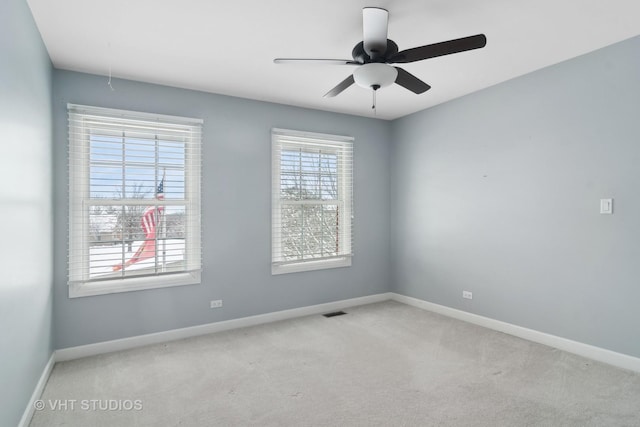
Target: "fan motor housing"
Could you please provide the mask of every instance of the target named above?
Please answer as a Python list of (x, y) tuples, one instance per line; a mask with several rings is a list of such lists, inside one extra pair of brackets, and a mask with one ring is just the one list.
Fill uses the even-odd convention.
[(387, 48), (384, 54), (376, 58), (377, 57), (372, 58), (365, 52), (364, 47), (364, 42), (360, 42), (356, 44), (352, 51), (352, 56), (355, 61), (363, 64), (375, 62), (385, 63), (388, 58), (398, 53), (398, 46), (393, 40), (387, 39)]

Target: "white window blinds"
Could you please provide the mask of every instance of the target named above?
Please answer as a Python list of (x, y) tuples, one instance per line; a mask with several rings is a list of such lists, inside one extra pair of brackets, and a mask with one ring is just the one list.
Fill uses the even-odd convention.
[(276, 274), (322, 268), (329, 268), (350, 265), (353, 252), (353, 138), (340, 136), (276, 129), (272, 129), (272, 151), (273, 155), (272, 176), (272, 273)]
[(201, 215), (200, 211), (201, 175), (201, 120), (75, 105), (68, 106), (69, 136), (69, 271), (70, 297), (196, 283), (200, 281), (201, 259)]

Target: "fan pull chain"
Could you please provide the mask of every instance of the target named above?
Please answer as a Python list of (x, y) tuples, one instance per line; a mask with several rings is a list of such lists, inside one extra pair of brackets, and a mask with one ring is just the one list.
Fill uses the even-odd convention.
[(376, 92), (377, 91), (373, 90), (373, 95), (372, 93), (373, 99), (372, 104), (372, 108), (374, 111), (375, 114), (376, 108)]
[(381, 85), (375, 84), (371, 86), (373, 90), (373, 97), (372, 108), (374, 111), (374, 116), (377, 116), (376, 101), (376, 94), (377, 90), (381, 87), (379, 86)]

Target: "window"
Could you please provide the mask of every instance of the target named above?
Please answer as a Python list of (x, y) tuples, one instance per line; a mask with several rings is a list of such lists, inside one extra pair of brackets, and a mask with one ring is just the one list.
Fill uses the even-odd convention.
[(319, 269), (350, 266), (352, 254), (352, 223), (353, 219), (352, 190), (353, 138), (339, 136), (275, 129), (272, 132), (273, 173), (272, 204), (272, 274), (278, 274)]
[(200, 204), (201, 148), (201, 120), (82, 106), (69, 104), (69, 260), (68, 268), (70, 297), (75, 297), (199, 283), (201, 267)]

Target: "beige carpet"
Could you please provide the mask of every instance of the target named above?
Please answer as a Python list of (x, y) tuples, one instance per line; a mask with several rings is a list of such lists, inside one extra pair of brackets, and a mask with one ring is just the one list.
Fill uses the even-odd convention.
[(459, 426), (640, 426), (640, 375), (602, 364), (553, 349), (391, 301), (348, 309), (347, 315), (329, 318), (318, 315), (56, 364), (42, 397), (46, 409), (36, 412), (30, 426)]

